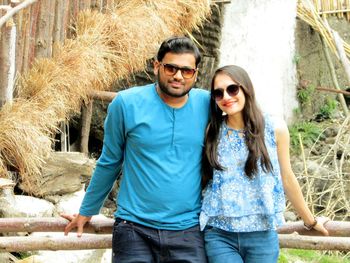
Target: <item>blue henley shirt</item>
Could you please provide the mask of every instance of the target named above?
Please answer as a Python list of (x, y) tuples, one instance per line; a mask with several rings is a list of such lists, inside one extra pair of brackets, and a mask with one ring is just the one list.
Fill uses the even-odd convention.
[(182, 108), (173, 108), (164, 103), (157, 93), (155, 83), (145, 86), (128, 89), (120, 92), (108, 107), (108, 111), (104, 126), (104, 140), (102, 152), (79, 211), (80, 215), (89, 216), (97, 214), (102, 206), (115, 181), (122, 170), (122, 177), (117, 202), (118, 206), (115, 216), (127, 220), (158, 229), (175, 230), (185, 229), (198, 224), (198, 218), (201, 206), (201, 157), (204, 144), (205, 131), (209, 115), (209, 92), (194, 88), (190, 91), (188, 100)]

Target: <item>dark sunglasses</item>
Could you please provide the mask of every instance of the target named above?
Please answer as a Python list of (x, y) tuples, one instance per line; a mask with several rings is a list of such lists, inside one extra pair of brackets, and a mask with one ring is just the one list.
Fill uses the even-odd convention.
[(239, 92), (239, 90), (241, 86), (242, 85), (232, 84), (223, 89), (219, 88), (220, 89), (214, 89), (212, 92), (212, 97), (217, 101), (223, 100), (224, 94), (225, 90), (230, 97), (236, 96)]
[(182, 67), (174, 66), (176, 65), (161, 63), (161, 62), (159, 63), (163, 66), (165, 74), (169, 76), (174, 76), (180, 69), (181, 74), (184, 79), (189, 79), (193, 77), (197, 70), (197, 69)]

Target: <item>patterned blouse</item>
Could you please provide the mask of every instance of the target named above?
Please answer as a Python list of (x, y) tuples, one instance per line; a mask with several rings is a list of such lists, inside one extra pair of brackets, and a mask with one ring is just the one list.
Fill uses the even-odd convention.
[(260, 167), (256, 176), (250, 179), (245, 175), (244, 169), (245, 161), (248, 155), (248, 151), (242, 132), (232, 129), (223, 122), (219, 138), (218, 153), (218, 162), (227, 169), (222, 171), (214, 170), (213, 177), (204, 191), (203, 196), (202, 210), (200, 216), (200, 225), (202, 230), (208, 225), (224, 230), (234, 232), (247, 232), (273, 230), (284, 223), (283, 212), (285, 208), (285, 199), (277, 153), (277, 148), (272, 120), (267, 116), (265, 116), (265, 142), (273, 168), (273, 172), (266, 173)]

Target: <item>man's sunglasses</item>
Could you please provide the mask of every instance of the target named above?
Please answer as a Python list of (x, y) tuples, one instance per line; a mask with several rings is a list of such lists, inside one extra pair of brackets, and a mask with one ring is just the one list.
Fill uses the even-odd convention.
[(241, 85), (233, 84), (230, 85), (225, 88), (227, 89), (220, 89), (222, 88), (216, 89), (215, 88), (212, 92), (212, 97), (216, 100), (214, 101), (219, 101), (223, 99), (225, 90), (230, 97), (236, 96), (239, 92), (239, 88), (240, 90)]
[(197, 69), (190, 68), (184, 67), (179, 67), (171, 64), (167, 64), (159, 62), (163, 66), (165, 74), (169, 76), (174, 76), (180, 69), (181, 74), (184, 79), (191, 79), (194, 75), (196, 73)]

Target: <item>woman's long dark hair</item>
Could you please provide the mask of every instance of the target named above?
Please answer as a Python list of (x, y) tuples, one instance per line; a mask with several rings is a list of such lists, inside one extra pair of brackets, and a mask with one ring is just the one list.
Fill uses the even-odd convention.
[[(215, 78), (220, 74), (224, 74), (230, 77), (235, 82), (241, 86), (245, 96), (245, 104), (242, 112), (245, 129), (245, 142), (249, 151), (244, 170), (246, 174), (249, 178), (253, 178), (258, 173), (258, 161), (260, 161), (264, 172), (272, 171), (272, 164), (268, 154), (264, 139), (265, 123), (262, 113), (256, 102), (254, 89), (251, 81), (247, 73), (243, 68), (233, 65), (229, 65), (217, 69), (213, 77), (211, 84), (211, 94), (213, 91)], [(221, 125), (225, 118), (222, 114), (221, 110), (216, 104), (215, 100), (212, 95), (210, 101), (211, 116), (207, 131), (205, 142), (205, 148), (203, 152), (202, 164), (203, 178), (202, 183), (203, 188), (213, 176), (213, 169), (220, 170), (226, 169), (219, 163), (217, 150), (220, 130)]]

